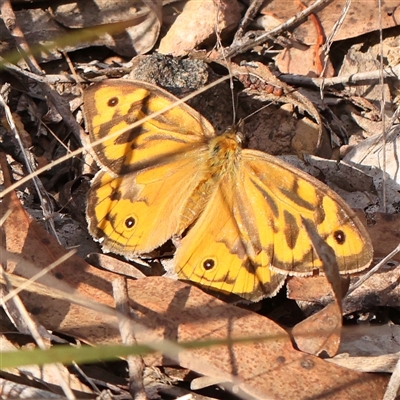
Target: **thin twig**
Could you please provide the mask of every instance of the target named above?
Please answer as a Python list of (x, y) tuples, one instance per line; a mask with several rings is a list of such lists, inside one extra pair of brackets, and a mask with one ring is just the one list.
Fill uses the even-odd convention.
[(234, 37), (233, 42), (234, 43), (243, 37), (244, 31), (246, 28), (251, 22), (258, 13), (260, 9), (264, 2), (264, 0), (252, 0), (251, 3), (247, 9), (245, 14), (239, 25)]
[[(347, 0), (346, 3), (343, 8), (340, 16), (338, 20), (334, 25), (330, 34), (329, 34), (323, 47), (324, 59), (324, 65), (322, 73), (320, 76), (323, 77), (328, 64), (328, 60), (330, 49), (332, 45), (333, 41), (333, 38), (337, 35), (341, 28), (344, 22), (346, 16), (350, 8), (351, 4), (351, 0)], [(322, 99), (324, 85), (321, 85), (321, 97)]]
[[(283, 74), (279, 75), (279, 79), (286, 83), (297, 86), (313, 86), (319, 88), (323, 86), (332, 86), (340, 84), (344, 84), (348, 85), (360, 83), (367, 81), (375, 82), (379, 82), (381, 70), (374, 70), (365, 72), (357, 73), (349, 75), (330, 78), (313, 78), (300, 75), (290, 74)], [(392, 68), (388, 67), (382, 70), (383, 78), (391, 78), (400, 79), (400, 64), (399, 64)]]

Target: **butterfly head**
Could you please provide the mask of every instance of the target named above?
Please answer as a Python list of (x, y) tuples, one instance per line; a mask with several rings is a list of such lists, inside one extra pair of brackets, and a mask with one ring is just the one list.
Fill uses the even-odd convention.
[(245, 142), (246, 138), (244, 134), (243, 135), (244, 125), (244, 120), (241, 119), (238, 123), (227, 127), (223, 134), (221, 135), (228, 136), (235, 136), (235, 141), (242, 147)]

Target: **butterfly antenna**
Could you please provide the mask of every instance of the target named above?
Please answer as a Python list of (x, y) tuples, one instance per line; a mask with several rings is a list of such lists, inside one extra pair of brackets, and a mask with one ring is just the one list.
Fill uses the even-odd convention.
[(234, 125), (236, 121), (236, 113), (237, 103), (234, 94), (234, 89), (233, 76), (231, 72), (230, 63), (230, 59), (228, 60), (225, 53), (225, 49), (222, 44), (221, 38), (218, 31), (219, 13), (219, 9), (220, 5), (219, 3), (216, 5), (217, 9), (215, 25), (215, 30), (217, 41), (216, 45), (220, 49), (222, 57), (224, 60), (228, 70), (232, 102), (233, 108), (232, 113), (233, 111), (233, 120), (232, 125)]
[[(243, 122), (247, 119), (248, 119), (254, 115), (272, 105), (277, 103), (278, 101), (276, 100), (274, 100), (269, 103), (259, 108), (250, 114), (240, 120)], [(296, 91), (298, 89), (294, 89), (290, 91), (284, 94), (288, 95)]]
[(240, 120), (242, 121), (240, 122), (244, 123), (244, 121), (248, 119), (258, 113), (264, 109), (265, 109), (275, 103), (273, 102), (271, 102), (259, 108), (250, 114)]

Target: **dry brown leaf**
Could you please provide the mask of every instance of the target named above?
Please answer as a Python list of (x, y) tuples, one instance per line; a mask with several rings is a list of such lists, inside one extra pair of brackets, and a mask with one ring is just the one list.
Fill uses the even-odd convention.
[(333, 299), (331, 288), (329, 284), (324, 276), (298, 277), (292, 276), (287, 278), (287, 292), (288, 298), (299, 301), (307, 301), (325, 305), (332, 301)]
[[(316, 50), (313, 45), (312, 47), (305, 46), (304, 48), (292, 47), (287, 48), (277, 55), (275, 62), (277, 67), (281, 73), (295, 74), (313, 77), (320, 76), (321, 70), (324, 60), (324, 55), (321, 49)], [(327, 78), (334, 76), (334, 69), (330, 61), (327, 59), (327, 65), (322, 76)], [(319, 63), (315, 60), (321, 59)]]
[[(130, 263), (125, 262), (114, 257), (110, 256), (106, 254), (96, 253), (91, 253), (85, 258), (89, 263), (99, 268), (101, 268), (119, 275), (121, 275), (132, 278), (139, 279), (147, 276), (139, 269), (139, 267), (144, 267), (144, 265), (138, 265), (138, 269)], [(145, 267), (145, 268), (149, 269), (149, 266)]]
[(342, 324), (342, 311), (340, 305), (336, 302), (332, 302), (322, 309), (299, 323), (294, 327), (292, 333), (299, 349), (309, 354), (334, 356), (339, 349)]
[[(330, 369), (327, 363), (318, 358), (295, 351), (290, 344), (285, 332), (266, 318), (242, 309), (228, 305), (205, 294), (197, 288), (188, 286), (180, 282), (176, 282), (161, 278), (153, 277), (130, 282), (129, 292), (133, 308), (138, 311), (138, 321), (152, 331), (157, 339), (164, 338), (183, 341), (191, 340), (219, 339), (271, 334), (271, 340), (249, 344), (237, 344), (182, 352), (179, 357), (180, 365), (206, 375), (212, 375), (229, 381), (237, 379), (243, 383), (239, 386), (248, 393), (259, 398), (270, 396), (274, 398), (294, 398), (298, 399), (323, 397), (327, 399), (367, 397), (373, 398), (383, 392), (385, 379), (375, 376), (376, 381), (367, 383), (364, 379), (372, 379), (371, 375), (358, 375), (348, 370)], [(141, 338), (139, 332), (139, 342), (149, 337)], [(161, 362), (153, 358), (152, 362)]]
[[(334, 75), (334, 69), (328, 58), (324, 61), (324, 55), (322, 51), (322, 46), (334, 30), (334, 26), (341, 17), (346, 0), (336, 0), (329, 3), (314, 14), (310, 15), (307, 20), (295, 28), (293, 32), (294, 44), (280, 53), (276, 59), (276, 64), (281, 72), (285, 73), (300, 74), (308, 76), (319, 76), (323, 70), (323, 76), (330, 77)], [(382, 2), (382, 18), (377, 18), (377, 5), (373, 2), (365, 2), (355, 1), (351, 2), (349, 10), (342, 24), (333, 37), (333, 42), (354, 37), (382, 28), (384, 29), (398, 25), (400, 18), (400, 8), (397, 0), (387, 0)], [(268, 30), (288, 20), (313, 3), (313, 0), (279, 2), (279, 0), (267, 1), (261, 12), (264, 15), (257, 20), (258, 24)]]
[[(0, 219), (8, 212), (11, 212), (2, 226), (1, 246), (3, 250), (0, 254), (2, 262), (6, 263), (6, 271), (11, 274), (15, 274), (27, 278), (31, 277), (67, 253), (68, 252), (25, 211), (15, 193), (12, 192), (4, 197), (0, 209)], [(44, 301), (43, 296), (25, 292), (21, 296), (27, 309), (47, 328), (55, 327), (61, 330), (74, 330), (75, 337), (95, 343), (104, 342), (109, 335), (119, 336), (118, 328), (110, 323), (110, 327), (107, 332), (99, 328), (99, 321), (107, 322), (108, 317), (72, 304), (67, 300), (50, 300)], [(60, 288), (69, 293), (77, 292), (102, 303), (113, 306), (114, 302), (112, 295), (111, 280), (112, 274), (95, 268), (86, 263), (79, 256), (72, 256), (61, 265), (57, 267), (38, 281), (50, 287)], [(6, 162), (2, 161), (2, 167), (6, 186), (10, 182)]]
[(239, 23), (241, 16), (242, 7), (237, 0), (219, 0), (218, 2), (206, 1), (188, 0), (185, 5), (181, 13), (161, 41), (158, 51), (164, 54), (171, 54), (175, 56), (181, 56), (187, 54), (199, 45), (212, 38), (215, 40), (216, 33), (219, 35), (223, 35), (235, 29)]

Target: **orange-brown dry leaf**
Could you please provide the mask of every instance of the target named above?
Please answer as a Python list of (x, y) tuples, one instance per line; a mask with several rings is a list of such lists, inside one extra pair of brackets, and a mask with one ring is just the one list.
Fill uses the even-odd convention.
[(175, 56), (185, 55), (199, 45), (211, 39), (215, 40), (216, 33), (222, 36), (236, 28), (240, 20), (242, 7), (237, 0), (200, 1), (196, 0), (188, 0), (183, 9), (182, 13), (178, 16), (173, 24), (161, 41), (158, 51), (164, 54), (171, 54)]
[(295, 300), (304, 301), (316, 302), (319, 304), (326, 304), (333, 300), (331, 288), (325, 277), (321, 275), (322, 276), (298, 277), (292, 276), (287, 278), (287, 292), (288, 298)]
[(121, 275), (128, 277), (137, 279), (144, 278), (146, 275), (137, 268), (130, 263), (123, 261), (106, 254), (92, 253), (86, 257), (86, 261), (95, 266), (107, 270), (116, 274)]
[(342, 323), (342, 313), (340, 305), (336, 302), (332, 302), (322, 309), (299, 323), (293, 328), (292, 333), (295, 339), (298, 348), (306, 353), (318, 355), (324, 353), (332, 357), (336, 354), (339, 348)]
[[(302, 48), (302, 46), (297, 43), (293, 46), (287, 48), (276, 57), (276, 64), (281, 72), (301, 74), (306, 76), (331, 77), (334, 75), (334, 68), (330, 61), (328, 56), (325, 55), (324, 46), (326, 38), (323, 28), (318, 18), (315, 14), (311, 14), (307, 18), (314, 24), (315, 38), (314, 44), (309, 47)], [(307, 7), (299, 0), (294, 0), (295, 4), (303, 10)]]
[[(238, 344), (186, 351), (179, 355), (180, 365), (202, 374), (229, 380), (239, 380), (241, 389), (258, 398), (289, 398), (302, 399), (319, 398), (330, 399), (379, 398), (384, 391), (386, 378), (375, 375), (361, 374), (345, 369), (338, 368), (316, 357), (304, 354), (293, 349), (285, 332), (266, 318), (254, 313), (224, 303), (204, 293), (195, 287), (160, 277), (153, 277), (129, 282), (128, 288), (133, 308), (137, 310), (138, 322), (144, 325), (153, 332), (154, 338), (184, 341), (214, 339), (263, 335), (272, 335), (270, 340), (248, 344)], [(149, 339), (148, 332), (143, 338), (139, 332), (137, 336), (140, 343)], [(153, 358), (146, 361), (161, 362)]]
[(283, 50), (275, 59), (275, 64), (281, 73), (297, 74), (312, 77), (334, 77), (334, 68), (328, 58), (326, 68), (324, 68), (324, 55), (322, 51), (322, 47), (309, 46), (302, 46), (300, 47), (289, 47)]
[[(209, 375), (219, 380), (233, 380), (241, 389), (257, 398), (288, 398), (305, 399), (322, 397), (326, 399), (350, 399), (354, 398), (373, 399), (382, 397), (387, 380), (386, 376), (358, 373), (331, 365), (325, 361), (310, 355), (306, 355), (293, 349), (285, 332), (275, 324), (267, 319), (251, 312), (224, 303), (204, 293), (196, 287), (162, 277), (150, 277), (136, 281), (128, 281), (128, 290), (139, 322), (148, 328), (147, 332), (140, 331), (135, 334), (140, 343), (148, 344), (153, 337), (186, 340), (239, 337), (250, 334), (264, 334), (269, 331), (279, 333), (279, 337), (272, 337), (269, 341), (213, 347), (207, 349), (182, 352), (179, 357), (179, 364), (198, 373)], [(107, 331), (111, 326), (108, 321), (99, 320), (99, 329)], [(159, 364), (166, 360), (148, 356), (145, 361)], [(119, 342), (119, 337), (113, 336), (111, 331), (105, 343)], [(79, 331), (79, 326), (74, 329), (60, 331), (69, 334)], [(46, 294), (44, 301), (49, 301)]]

